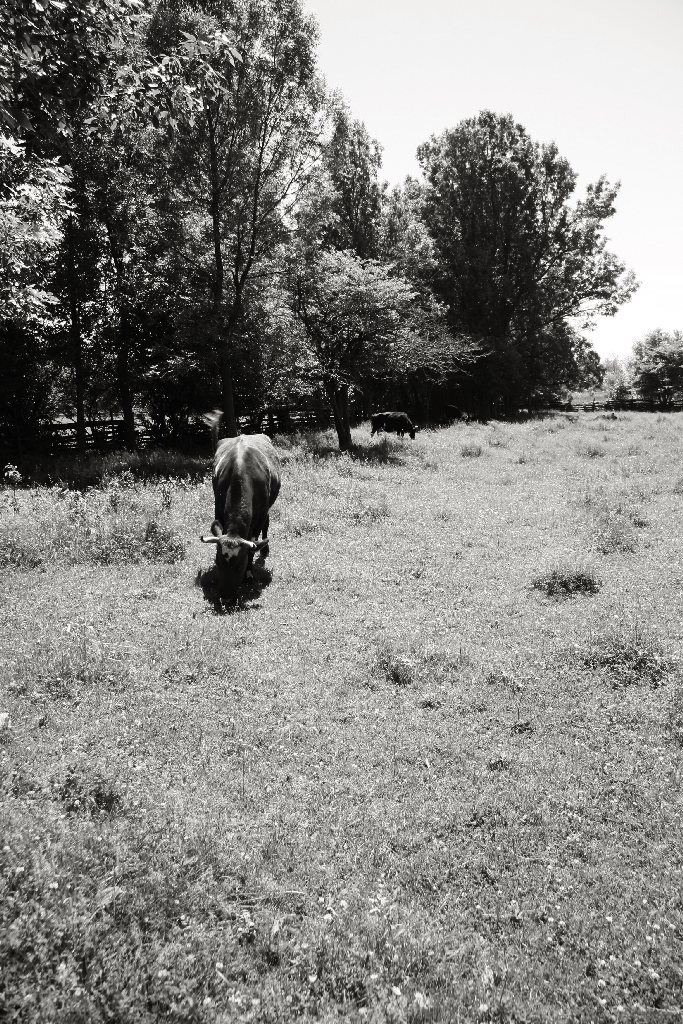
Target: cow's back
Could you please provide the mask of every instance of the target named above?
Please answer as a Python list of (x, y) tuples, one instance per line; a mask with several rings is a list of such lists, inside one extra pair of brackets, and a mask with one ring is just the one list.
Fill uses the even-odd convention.
[[(222, 519), (231, 508), (237, 513), (240, 507), (249, 506), (253, 513), (264, 514), (276, 499), (280, 488), (280, 467), (276, 452), (269, 438), (264, 433), (227, 438), (219, 442), (214, 458), (213, 471), (213, 487), (216, 500), (217, 517)], [(218, 509), (223, 514), (219, 516)]]

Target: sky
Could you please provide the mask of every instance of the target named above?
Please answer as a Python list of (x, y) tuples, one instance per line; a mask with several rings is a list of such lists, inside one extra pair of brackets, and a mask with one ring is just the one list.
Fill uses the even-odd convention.
[(353, 114), (383, 146), (383, 175), (390, 185), (399, 184), (407, 174), (420, 176), (415, 154), (418, 144), (484, 109), (512, 114), (539, 143), (553, 140), (579, 176), (577, 192), (602, 175), (621, 184), (614, 217), (605, 224), (610, 249), (635, 273), (641, 285), (633, 298), (613, 318), (601, 317), (589, 338), (601, 356), (627, 357), (634, 342), (653, 328), (683, 328), (683, 0), (337, 0), (302, 0), (304, 7), (317, 18), (320, 31), (319, 68), (329, 86), (342, 92)]

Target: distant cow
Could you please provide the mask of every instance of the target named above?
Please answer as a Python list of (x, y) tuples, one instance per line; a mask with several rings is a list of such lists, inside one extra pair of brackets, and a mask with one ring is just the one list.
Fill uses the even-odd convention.
[(470, 414), (465, 411), (460, 410), (458, 407), (453, 406), (449, 406), (449, 410), (452, 415), (452, 421), (455, 422), (468, 423), (472, 420)]
[(409, 417), (404, 412), (394, 411), (390, 411), (375, 414), (371, 416), (371, 436), (382, 430), (389, 432), (396, 432), (397, 436), (403, 437), (406, 432), (410, 434), (411, 439), (415, 439), (415, 432), (420, 429), (413, 424)]
[(214, 457), (212, 481), (215, 499), (215, 518), (211, 528), (211, 536), (201, 536), (202, 542), (216, 544), (216, 563), (220, 596), (232, 601), (251, 566), (255, 552), (260, 551), (263, 559), (269, 554), (268, 533), (270, 508), (276, 499), (280, 489), (280, 465), (272, 443), (264, 433), (227, 438), (219, 442)]

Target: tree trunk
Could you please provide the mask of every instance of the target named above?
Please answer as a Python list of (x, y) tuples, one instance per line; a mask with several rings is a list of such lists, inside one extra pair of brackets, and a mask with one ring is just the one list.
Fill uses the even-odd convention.
[[(125, 447), (129, 450), (134, 450), (136, 446), (135, 425), (129, 361), (129, 346), (126, 338), (120, 338), (116, 359), (116, 363), (119, 398), (123, 415), (123, 438)], [(121, 323), (121, 331), (125, 330), (125, 323)]]
[(222, 426), (226, 436), (233, 437), (239, 435), (239, 430), (235, 410), (232, 365), (232, 341), (236, 322), (234, 313), (237, 308), (237, 299), (224, 330), (223, 326), (226, 315), (224, 300), (224, 284), (225, 274), (222, 250), (222, 235), (220, 214), (221, 208), (221, 191), (214, 117), (210, 109), (206, 109), (208, 134), (209, 160), (210, 207), (214, 253), (214, 277), (212, 285), (212, 311), (214, 344), (218, 355), (223, 413)]
[(233, 437), (238, 436), (239, 428), (235, 412), (232, 366), (232, 362), (230, 354), (230, 344), (228, 340), (224, 340), (220, 355), (221, 388), (222, 398), (224, 436)]
[(84, 378), (82, 334), (81, 330), (80, 307), (76, 269), (74, 234), (75, 230), (74, 217), (70, 216), (67, 223), (68, 286), (70, 318), (69, 330), (71, 353), (75, 374), (76, 398), (77, 448), (79, 454), (84, 455), (86, 451), (85, 383)]
[(330, 379), (324, 381), (326, 393), (332, 409), (335, 427), (338, 437), (340, 452), (350, 451), (353, 447), (349, 417), (349, 386), (345, 384), (340, 384)]
[(136, 446), (135, 426), (133, 404), (133, 393), (130, 368), (130, 347), (128, 305), (124, 259), (124, 248), (116, 233), (112, 222), (105, 212), (104, 221), (110, 243), (110, 247), (116, 275), (116, 292), (119, 303), (119, 317), (116, 359), (116, 368), (119, 398), (123, 415), (124, 446), (129, 450), (134, 450)]

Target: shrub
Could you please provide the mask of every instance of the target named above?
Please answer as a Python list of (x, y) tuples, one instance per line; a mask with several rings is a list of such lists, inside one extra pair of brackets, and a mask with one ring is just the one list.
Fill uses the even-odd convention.
[(580, 593), (597, 593), (602, 585), (602, 581), (594, 569), (590, 567), (574, 567), (567, 565), (559, 565), (535, 577), (532, 582), (532, 587), (544, 592), (547, 596), (557, 598), (570, 597)]

